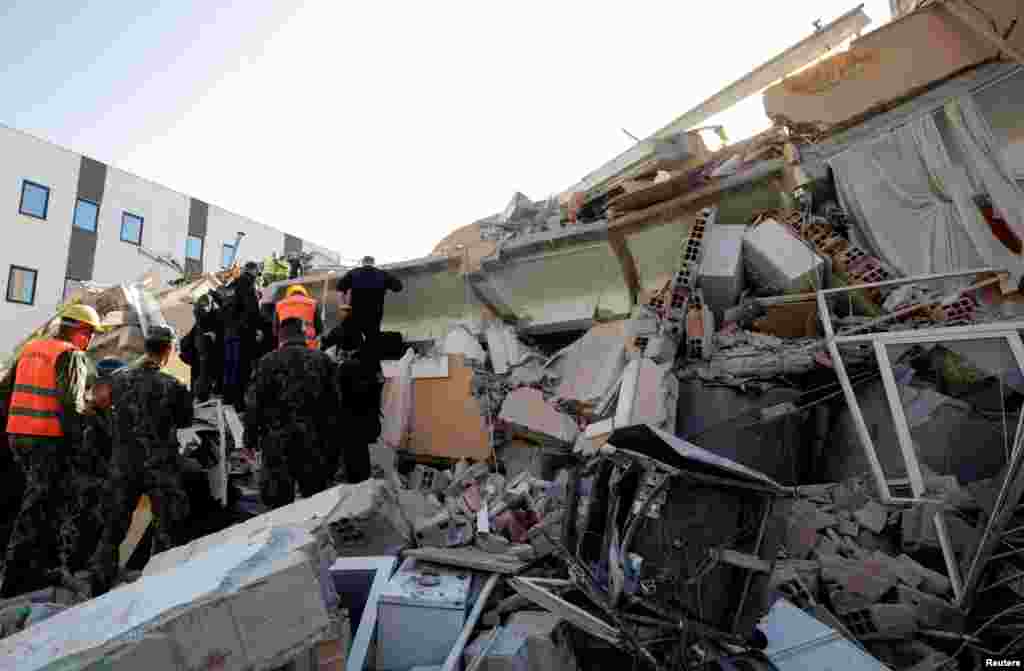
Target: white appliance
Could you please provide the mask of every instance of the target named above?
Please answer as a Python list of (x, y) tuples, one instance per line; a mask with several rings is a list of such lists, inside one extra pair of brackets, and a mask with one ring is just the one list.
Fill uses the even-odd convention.
[(378, 624), (376, 671), (405, 671), (416, 666), (430, 666), (443, 664), (460, 634), (466, 620), (466, 608), (472, 576), (470, 571), (459, 571), (410, 559), (406, 559), (378, 597)]

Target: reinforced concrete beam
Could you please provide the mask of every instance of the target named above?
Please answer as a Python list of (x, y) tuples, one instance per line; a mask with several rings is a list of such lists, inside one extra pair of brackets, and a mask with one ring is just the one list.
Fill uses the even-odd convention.
[(569, 190), (587, 192), (603, 186), (652, 154), (657, 141), (696, 127), (714, 115), (729, 109), (745, 99), (760, 92), (788, 75), (821, 57), (847, 39), (859, 34), (872, 20), (863, 12), (863, 5), (859, 5), (834, 21), (742, 77), (657, 131), (650, 137), (638, 143), (584, 178)]

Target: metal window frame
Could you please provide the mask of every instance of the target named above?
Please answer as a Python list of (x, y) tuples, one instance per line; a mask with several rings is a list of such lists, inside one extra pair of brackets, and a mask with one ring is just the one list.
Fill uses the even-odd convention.
[[(185, 257), (186, 261), (190, 260), (202, 263), (205, 251), (205, 238), (202, 236), (187, 234), (185, 248)], [(199, 241), (200, 247), (198, 258), (189, 256), (189, 243), (190, 239), (195, 239)]]
[[(141, 247), (145, 222), (144, 217), (127, 211), (122, 211), (122, 220), (119, 235), (121, 241), (126, 243), (135, 245)], [(127, 217), (131, 217), (139, 221), (139, 233), (137, 241), (125, 238), (125, 221)]]
[[(6, 297), (7, 302), (23, 305), (33, 306), (38, 288), (38, 280), (39, 270), (23, 266), (12, 264), (10, 266), (7, 280)], [(32, 294), (28, 302), (20, 300), (12, 299), (11, 294), (12, 278), (16, 270), (24, 272), (29, 272), (33, 274)]]
[[(73, 228), (98, 235), (98, 228), (100, 216), (100, 203), (84, 198), (78, 197), (75, 202), (75, 207), (73, 211), (72, 222)], [(96, 214), (93, 228), (91, 229), (82, 227), (77, 224), (77, 213), (79, 204), (84, 202), (93, 205), (96, 209)]]
[[(828, 295), (878, 286), (893, 286), (997, 271), (982, 269), (837, 288), (816, 292), (818, 311), (825, 333), (828, 351), (883, 503), (895, 504), (917, 503), (924, 500), (924, 481), (886, 347), (895, 344), (916, 344), (971, 340), (1003, 339), (1007, 343), (1020, 370), (1024, 374), (1024, 345), (1019, 334), (1024, 328), (1024, 321), (1018, 320), (965, 326), (928, 328), (906, 331), (840, 336), (835, 335), (827, 300)], [(872, 345), (893, 419), (894, 426), (913, 495), (912, 500), (893, 497), (855, 394), (838, 346), (843, 343)], [(991, 522), (986, 528), (983, 540), (971, 558), (966, 584), (961, 574), (943, 516), (940, 510), (933, 519), (957, 605), (966, 601), (980, 577), (980, 558), (987, 540), (994, 532)], [(1008, 473), (1014, 473), (1013, 465), (1022, 459), (1024, 416), (1024, 412), (1018, 420), (1013, 449), (1008, 464)]]
[(222, 243), (222, 247), (220, 263), (222, 269), (226, 269), (230, 266), (225, 265), (225, 251), (230, 249), (233, 253), (235, 249), (234, 244), (230, 243)]
[[(19, 203), (19, 214), (41, 220), (47, 221), (49, 200), (51, 192), (50, 187), (27, 179), (23, 179), (22, 184), (21, 195)], [(31, 212), (25, 210), (25, 195), (27, 186), (30, 186), (44, 190), (46, 194), (42, 215)]]

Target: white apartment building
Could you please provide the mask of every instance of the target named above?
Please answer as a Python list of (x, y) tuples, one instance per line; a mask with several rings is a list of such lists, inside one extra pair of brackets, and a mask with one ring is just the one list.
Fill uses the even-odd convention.
[(238, 260), (261, 260), (274, 253), (313, 252), (317, 265), (339, 265), (338, 254), (273, 228), (21, 132), (0, 125), (0, 279), (3, 283), (4, 300), (0, 302), (0, 356), (10, 352), (25, 335), (48, 319), (76, 283), (88, 281), (104, 284), (132, 281), (151, 271), (159, 274), (164, 283), (178, 276), (177, 271), (153, 257), (171, 258), (189, 271), (219, 271), (233, 254), (238, 232), (246, 233), (238, 250)]

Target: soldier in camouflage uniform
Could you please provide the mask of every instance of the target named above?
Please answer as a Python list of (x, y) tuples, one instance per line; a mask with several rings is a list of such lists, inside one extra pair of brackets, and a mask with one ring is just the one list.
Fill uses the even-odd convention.
[(92, 384), (92, 400), (90, 411), (83, 415), (78, 446), (71, 455), (71, 467), (72, 475), (69, 495), (75, 499), (74, 514), (61, 521), (61, 542), (74, 549), (69, 569), (74, 573), (86, 569), (103, 531), (105, 520), (108, 514), (106, 493), (110, 479), (110, 462), (112, 450), (112, 385), (114, 374), (124, 368), (126, 364), (117, 358), (106, 358), (97, 363), (95, 379)]
[(338, 407), (334, 363), (325, 353), (307, 348), (301, 320), (289, 319), (280, 323), (281, 348), (263, 357), (247, 393), (245, 424), (245, 441), (247, 448), (263, 450), (260, 487), (263, 503), (272, 509), (294, 502), (296, 482), (303, 496), (311, 496), (331, 486), (339, 464), (337, 423)]
[(119, 372), (114, 378), (112, 388), (113, 412), (113, 444), (110, 485), (107, 503), (109, 515), (105, 522), (102, 539), (92, 559), (93, 591), (99, 593), (108, 590), (117, 574), (118, 549), (129, 528), (132, 514), (140, 497), (145, 493), (151, 499), (153, 512), (154, 554), (175, 547), (184, 535), (182, 525), (189, 512), (188, 498), (183, 488), (177, 430), (191, 425), (193, 418), (193, 396), (183, 384), (162, 371), (174, 349), (174, 335), (170, 328), (159, 326), (150, 329), (145, 345), (147, 355), (139, 366)]
[(0, 384), (0, 394), (9, 404), (7, 428), (11, 455), (25, 476), (25, 489), (20, 510), (11, 531), (0, 573), (0, 597), (10, 597), (52, 585), (55, 577), (69, 577), (74, 549), (60, 532), (61, 525), (77, 516), (74, 497), (68, 497), (64, 490), (71, 475), (71, 453), (76, 447), (80, 417), (86, 410), (85, 396), (89, 365), (85, 353), (95, 332), (102, 330), (98, 314), (90, 307), (75, 304), (65, 311), (56, 338), (44, 338), (27, 344)]

